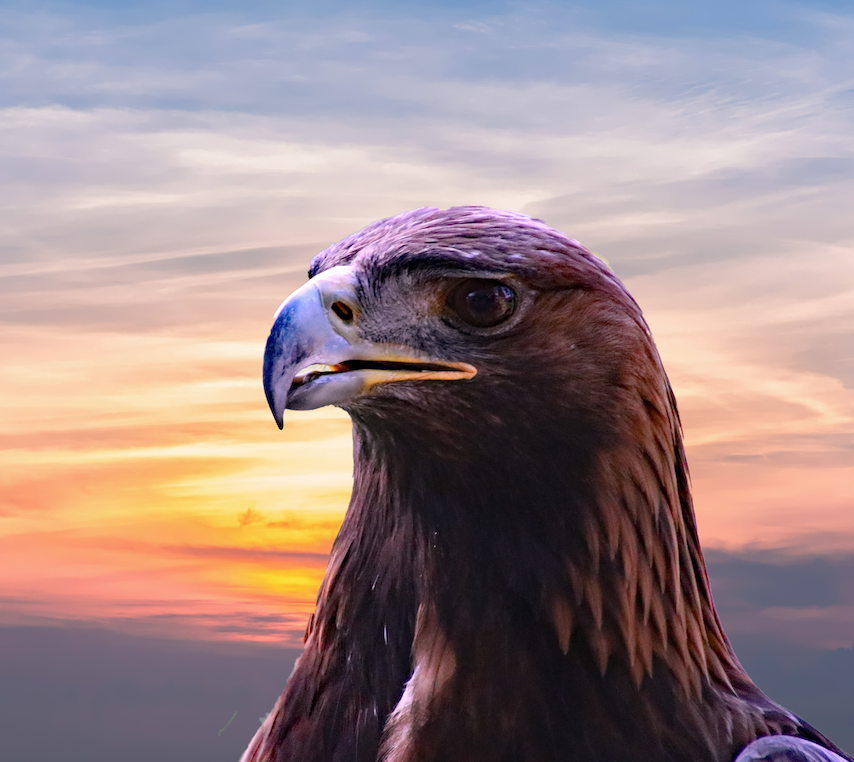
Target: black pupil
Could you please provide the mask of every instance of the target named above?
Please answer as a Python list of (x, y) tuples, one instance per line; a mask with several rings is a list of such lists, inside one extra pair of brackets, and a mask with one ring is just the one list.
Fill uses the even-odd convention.
[(476, 327), (491, 327), (503, 321), (511, 315), (515, 307), (515, 295), (512, 289), (501, 282), (475, 279), (465, 281), (454, 288), (449, 299), (449, 305), (464, 322)]

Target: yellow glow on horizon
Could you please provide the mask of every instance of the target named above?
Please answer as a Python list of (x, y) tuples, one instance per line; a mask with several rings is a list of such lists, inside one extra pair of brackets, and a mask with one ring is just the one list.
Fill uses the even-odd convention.
[(278, 626), (259, 625), (258, 638), (279, 637), (298, 644), (349, 497), (352, 448), (349, 419), (333, 409), (289, 415), (283, 432), (278, 431), (266, 407), (260, 382), (261, 341), (214, 339), (207, 335), (134, 334), (13, 328), (2, 335), (7, 362), (2, 381), (3, 469), (0, 473), (0, 572), (9, 587), (10, 601), (3, 620), (38, 618), (124, 621), (127, 617), (154, 622), (171, 611), (183, 622), (176, 630), (203, 637), (207, 621), (218, 621), (223, 602), (235, 611), (234, 637), (251, 637), (257, 618), (282, 620)]

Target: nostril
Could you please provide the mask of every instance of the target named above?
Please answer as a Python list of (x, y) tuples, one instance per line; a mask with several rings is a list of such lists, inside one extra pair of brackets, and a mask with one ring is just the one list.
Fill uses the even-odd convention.
[(342, 321), (349, 322), (353, 319), (354, 315), (352, 308), (342, 301), (337, 301), (332, 303), (331, 308), (332, 310)]

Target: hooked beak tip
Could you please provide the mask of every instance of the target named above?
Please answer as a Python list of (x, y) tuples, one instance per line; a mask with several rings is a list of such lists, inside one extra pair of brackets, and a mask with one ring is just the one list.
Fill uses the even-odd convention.
[(268, 405), (279, 430), (283, 430), (283, 418), (286, 405), (277, 404), (276, 396), (272, 387), (265, 382), (265, 389)]
[(276, 395), (271, 382), (270, 375), (265, 367), (264, 382), (264, 389), (269, 408), (280, 431), (283, 429), (283, 420), (285, 405), (277, 405)]

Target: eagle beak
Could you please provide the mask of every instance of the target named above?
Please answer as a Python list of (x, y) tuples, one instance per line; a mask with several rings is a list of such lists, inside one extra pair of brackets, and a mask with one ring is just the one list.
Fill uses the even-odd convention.
[(367, 342), (358, 335), (358, 325), (361, 312), (357, 291), (357, 281), (351, 267), (338, 266), (319, 274), (292, 294), (278, 309), (266, 346), (263, 368), (264, 387), (268, 403), (279, 428), (283, 427), (284, 409), (310, 410), (329, 405), (340, 405), (366, 393), (377, 384), (413, 380), (458, 380), (472, 378), (478, 371), (467, 363), (437, 360), (400, 345)]

